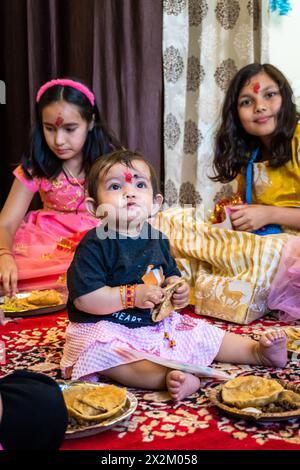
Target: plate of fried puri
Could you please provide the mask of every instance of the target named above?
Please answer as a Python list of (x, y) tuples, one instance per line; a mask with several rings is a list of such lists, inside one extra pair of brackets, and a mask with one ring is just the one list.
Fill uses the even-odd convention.
[(60, 381), (60, 385), (69, 415), (69, 422), (65, 437), (68, 439), (85, 437), (94, 435), (112, 428), (122, 421), (131, 416), (137, 406), (137, 398), (124, 387), (100, 383), (76, 382), (66, 382)]
[(295, 419), (300, 417), (300, 384), (296, 384), (286, 381), (251, 375), (247, 376), (240, 376), (228, 381), (213, 388), (208, 391), (208, 395), (213, 404), (226, 414), (239, 419), (262, 422), (279, 421), (290, 419)]
[(287, 337), (287, 349), (289, 353), (295, 353), (300, 354), (300, 325), (296, 326), (287, 326), (283, 328), (284, 331)]
[(64, 309), (66, 305), (67, 296), (65, 291), (60, 291), (53, 289), (49, 289), (47, 290), (35, 290), (28, 292), (22, 292), (18, 293), (13, 297), (5, 297), (7, 296), (0, 297), (0, 308), (4, 311), (5, 316), (10, 317), (31, 316), (52, 313)]

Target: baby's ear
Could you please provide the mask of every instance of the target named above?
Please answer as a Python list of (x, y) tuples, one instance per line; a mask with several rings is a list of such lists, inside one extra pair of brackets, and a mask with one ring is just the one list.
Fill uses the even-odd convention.
[(89, 197), (88, 196), (85, 200), (86, 207), (88, 211), (92, 216), (96, 217), (96, 209), (97, 207), (96, 202), (93, 198)]
[(157, 214), (161, 207), (163, 202), (163, 196), (159, 193), (154, 197), (153, 204), (153, 208), (152, 210), (151, 217), (155, 216)]

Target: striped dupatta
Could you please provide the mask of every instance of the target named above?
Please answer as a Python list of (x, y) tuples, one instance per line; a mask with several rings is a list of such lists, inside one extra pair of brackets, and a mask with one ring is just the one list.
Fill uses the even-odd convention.
[(180, 269), (191, 287), (191, 297), (190, 302), (195, 305), (196, 313), (218, 318), (240, 324), (247, 324), (267, 313), (267, 300), (271, 284), (278, 267), (283, 247), (289, 237), (289, 234), (271, 235), (263, 237), (247, 232), (241, 232), (219, 227), (203, 222), (196, 212), (196, 208), (174, 208), (160, 213), (155, 224), (169, 238), (173, 254)]

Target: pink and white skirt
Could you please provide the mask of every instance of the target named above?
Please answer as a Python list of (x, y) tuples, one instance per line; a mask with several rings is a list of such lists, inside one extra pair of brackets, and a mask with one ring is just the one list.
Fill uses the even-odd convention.
[(92, 375), (116, 366), (132, 362), (118, 353), (118, 349), (131, 349), (148, 354), (152, 354), (165, 359), (183, 362), (195, 365), (204, 366), (210, 365), (218, 353), (222, 342), (225, 331), (210, 324), (204, 320), (181, 314), (174, 311), (171, 315), (155, 325), (138, 328), (129, 328), (123, 325), (105, 321), (100, 321), (96, 323), (74, 323), (70, 322), (66, 330), (66, 340), (61, 365), (63, 377), (75, 380), (90, 375), (92, 381)]

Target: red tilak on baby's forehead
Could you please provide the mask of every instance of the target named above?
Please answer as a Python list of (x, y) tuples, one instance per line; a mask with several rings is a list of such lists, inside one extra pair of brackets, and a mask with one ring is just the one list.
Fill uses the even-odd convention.
[(124, 172), (125, 181), (131, 183), (133, 176), (133, 174), (131, 172), (127, 171)]
[(260, 85), (257, 81), (253, 86), (252, 88), (254, 93), (258, 94), (257, 93), (259, 92), (260, 88)]
[(56, 118), (55, 125), (57, 127), (59, 127), (63, 124), (64, 120), (61, 116), (59, 116)]

